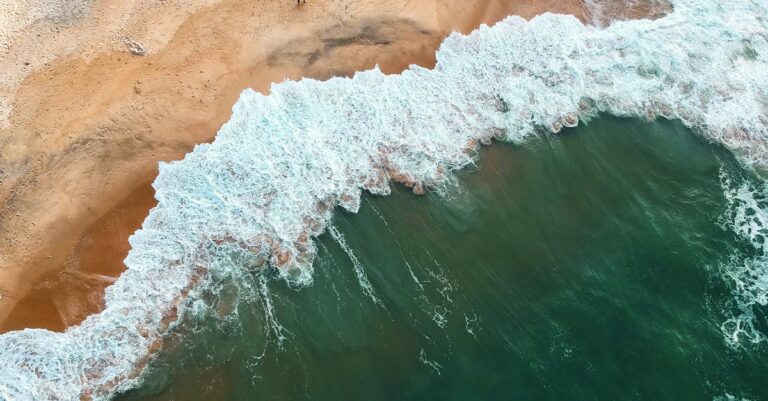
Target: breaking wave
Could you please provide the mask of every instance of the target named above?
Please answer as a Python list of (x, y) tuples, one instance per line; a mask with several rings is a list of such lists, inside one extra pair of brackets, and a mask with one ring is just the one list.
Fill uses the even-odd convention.
[(154, 185), (159, 202), (130, 241), (132, 249), (125, 262), (127, 270), (106, 292), (106, 310), (59, 334), (37, 329), (8, 333), (0, 337), (0, 400), (102, 400), (138, 385), (143, 371), (169, 331), (193, 309), (199, 292), (236, 268), (256, 272), (269, 269), (295, 287), (311, 283), (315, 244), (313, 239), (327, 229), (335, 206), (357, 212), (363, 191), (386, 196), (391, 181), (403, 183), (419, 194), (430, 189), (439, 190), (454, 179), (452, 172), (474, 162), (479, 146), (495, 139), (519, 143), (541, 130), (557, 132), (604, 112), (619, 116), (678, 119), (705, 137), (728, 147), (745, 163), (760, 167), (768, 166), (768, 20), (768, 5), (762, 0), (675, 0), (673, 13), (661, 19), (615, 23), (604, 29), (586, 26), (571, 16), (545, 15), (528, 22), (513, 16), (491, 28), (485, 26), (467, 36), (454, 34), (441, 45), (434, 70), (413, 67), (398, 75), (385, 76), (377, 69), (323, 82), (308, 79), (275, 85), (268, 97), (246, 89), (234, 106), (232, 119), (221, 128), (214, 143), (197, 146), (184, 160), (162, 165)]

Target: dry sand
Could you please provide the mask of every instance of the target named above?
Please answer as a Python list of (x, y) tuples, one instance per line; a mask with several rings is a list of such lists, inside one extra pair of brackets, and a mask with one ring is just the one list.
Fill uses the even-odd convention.
[[(491, 24), (513, 13), (528, 18), (546, 11), (572, 14), (585, 21), (591, 18), (602, 23), (615, 18), (640, 17), (665, 12), (664, 7), (608, 8), (597, 16), (589, 13), (581, 0), (383, 0), (312, 0), (298, 8), (292, 0), (181, 0), (124, 2), (120, 0), (30, 0), (23, 2), (0, 1), (0, 55), (0, 155), (0, 332), (34, 326), (60, 330), (101, 309), (104, 288), (123, 270), (122, 261), (128, 251), (127, 237), (138, 228), (154, 202), (150, 183), (156, 174), (157, 162), (180, 159), (196, 144), (211, 141), (219, 127), (229, 118), (231, 106), (246, 86), (266, 93), (271, 83), (306, 76), (321, 79), (336, 75), (348, 75), (380, 64), (384, 72), (397, 73), (413, 63), (428, 67), (434, 66), (434, 52), (444, 37), (453, 30), (468, 32), (483, 23)], [(145, 56), (132, 55), (124, 41), (127, 37), (147, 48)]]

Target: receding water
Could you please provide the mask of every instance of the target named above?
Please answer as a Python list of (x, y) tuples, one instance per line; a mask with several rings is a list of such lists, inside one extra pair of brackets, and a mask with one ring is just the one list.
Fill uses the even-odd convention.
[[(222, 277), (221, 294), (199, 301), (198, 316), (189, 316), (178, 337), (166, 342), (167, 352), (150, 368), (144, 387), (122, 396), (120, 400), (500, 400), (633, 400), (768, 399), (768, 357), (765, 344), (729, 344), (721, 325), (733, 315), (734, 299), (731, 282), (722, 273), (737, 253), (749, 256), (749, 251), (728, 226), (722, 175), (728, 174), (757, 182), (757, 177), (740, 169), (730, 153), (699, 138), (677, 123), (640, 121), (602, 117), (589, 125), (532, 140), (524, 146), (500, 144), (484, 148), (475, 171), (461, 172), (460, 186), (419, 198), (400, 186), (391, 197), (366, 196), (358, 215), (337, 211), (333, 227), (320, 238), (314, 284), (301, 290), (289, 289), (283, 281), (247, 275), (255, 291), (248, 295)], [(757, 329), (764, 329), (765, 308), (755, 307)]]

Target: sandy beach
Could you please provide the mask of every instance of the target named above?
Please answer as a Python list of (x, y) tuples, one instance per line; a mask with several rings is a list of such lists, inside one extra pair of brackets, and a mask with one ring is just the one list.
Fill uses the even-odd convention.
[(80, 3), (61, 1), (50, 2), (5, 2), (0, 8), (0, 40), (0, 125), (0, 332), (30, 327), (62, 330), (101, 308), (104, 289), (123, 271), (122, 261), (129, 249), (127, 239), (139, 226), (154, 202), (151, 184), (159, 161), (179, 160), (197, 144), (211, 141), (220, 126), (229, 119), (231, 108), (242, 90), (249, 87), (267, 93), (271, 83), (306, 77), (318, 79), (343, 76), (378, 65), (387, 73), (397, 73), (411, 64), (433, 67), (435, 49), (451, 31), (468, 32), (483, 23), (491, 24), (513, 13), (528, 18), (544, 12), (569, 13), (588, 23), (606, 24), (614, 19), (656, 17), (670, 10), (663, 3), (635, 2), (624, 8), (604, 3), (599, 7), (581, 1), (447, 0), (428, 2), (417, 0), (358, 1), (340, 0), (311, 0), (299, 7), (291, 1), (199, 0), (166, 2), (102, 0)]

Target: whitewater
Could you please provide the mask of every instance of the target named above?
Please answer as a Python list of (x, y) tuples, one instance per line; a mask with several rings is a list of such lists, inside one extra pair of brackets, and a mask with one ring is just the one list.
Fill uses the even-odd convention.
[[(32, 329), (0, 335), (0, 400), (106, 400), (141, 383), (143, 371), (171, 331), (200, 306), (200, 294), (226, 277), (270, 271), (295, 288), (311, 284), (316, 237), (327, 230), (335, 207), (357, 212), (363, 192), (389, 195), (391, 180), (409, 186), (418, 194), (431, 190), (439, 191), (456, 182), (454, 172), (475, 162), (480, 145), (496, 140), (520, 143), (544, 131), (557, 132), (603, 114), (649, 119), (677, 119), (710, 141), (726, 146), (750, 169), (768, 168), (768, 3), (755, 0), (675, 0), (673, 13), (661, 19), (617, 22), (605, 28), (586, 26), (571, 16), (546, 14), (528, 22), (513, 16), (491, 27), (484, 26), (467, 36), (453, 34), (440, 46), (434, 70), (413, 66), (399, 75), (385, 75), (377, 69), (323, 82), (308, 79), (274, 85), (268, 97), (246, 89), (233, 108), (233, 114), (212, 143), (199, 145), (181, 161), (161, 165), (154, 186), (158, 203), (131, 240), (124, 274), (106, 291), (105, 310), (63, 333)], [(759, 225), (739, 211), (747, 203), (768, 216), (765, 202), (748, 202), (755, 190), (734, 188), (723, 180), (729, 199), (734, 199), (732, 228), (761, 250), (766, 239), (739, 227)], [(759, 258), (746, 267), (741, 303), (747, 307), (768, 304), (768, 262)], [(723, 326), (736, 341), (749, 331), (749, 315), (739, 315)], [(759, 332), (747, 337), (760, 342)]]

